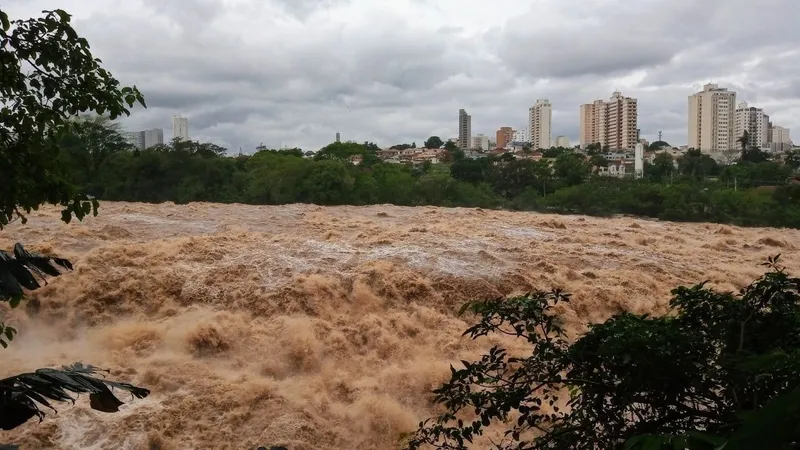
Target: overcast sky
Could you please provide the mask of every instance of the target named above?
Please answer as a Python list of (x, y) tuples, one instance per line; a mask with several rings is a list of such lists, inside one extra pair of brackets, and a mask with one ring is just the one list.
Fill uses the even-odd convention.
[(791, 127), (798, 142), (800, 133), (800, 0), (238, 0), (4, 0), (2, 6), (14, 19), (38, 16), (43, 9), (61, 8), (74, 15), (76, 30), (88, 40), (95, 54), (122, 83), (138, 85), (149, 108), (137, 108), (123, 123), (130, 130), (161, 127), (169, 140), (173, 114), (189, 117), (190, 137), (250, 153), (261, 141), (269, 147), (296, 146), (313, 151), (333, 140), (337, 129), (345, 140), (374, 141), (383, 146), (426, 139), (430, 135), (457, 137), (458, 108), (465, 108), (472, 116), (472, 132), (493, 136), (499, 126), (525, 127), (529, 107), (540, 97), (553, 103), (553, 137), (564, 134), (577, 143), (580, 104), (608, 98), (615, 89), (639, 99), (639, 124), (643, 136), (654, 141), (659, 130), (670, 144), (681, 145), (687, 142), (687, 96), (711, 81), (738, 91), (737, 99), (765, 109), (775, 124)]

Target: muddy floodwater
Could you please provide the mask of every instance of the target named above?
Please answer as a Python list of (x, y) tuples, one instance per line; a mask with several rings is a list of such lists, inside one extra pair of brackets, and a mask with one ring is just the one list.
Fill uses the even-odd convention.
[[(629, 218), (608, 219), (469, 209), (382, 206), (356, 207), (137, 204), (102, 202), (99, 216), (64, 225), (56, 208), (46, 208), (30, 215), (27, 225), (16, 223), (0, 232), (0, 248), (10, 249), (16, 241), (30, 249), (70, 257), (76, 268), (33, 294), (16, 310), (1, 309), (6, 321), (19, 328), (19, 335), (2, 355), (1, 376), (77, 361), (111, 369), (113, 378), (150, 388), (152, 395), (139, 401), (119, 393), (126, 405), (115, 415), (91, 411), (85, 398), (76, 405), (62, 404), (40, 424), (34, 419), (12, 432), (3, 432), (0, 442), (19, 443), (23, 449), (242, 449), (281, 444), (291, 449), (390, 449), (421, 420), (433, 414), (429, 391), (449, 376), (449, 364), (477, 356), (496, 340), (471, 341), (461, 336), (470, 317), (455, 317), (464, 301), (561, 286), (574, 296), (560, 311), (573, 337), (585, 330), (585, 323), (600, 321), (619, 311), (665, 314), (671, 288), (707, 280), (720, 289), (737, 290), (765, 271), (759, 265), (768, 255), (782, 254), (783, 263), (795, 274), (800, 273), (800, 231), (666, 222)], [(514, 349), (522, 343), (501, 341)]]

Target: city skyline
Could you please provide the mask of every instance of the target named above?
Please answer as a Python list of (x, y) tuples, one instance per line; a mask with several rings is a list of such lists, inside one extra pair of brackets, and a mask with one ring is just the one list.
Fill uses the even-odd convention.
[[(706, 83), (702, 90), (688, 96), (687, 133), (689, 140), (687, 147), (700, 149), (706, 152), (720, 151), (725, 146), (730, 150), (739, 148), (738, 140), (745, 130), (749, 133), (751, 146), (767, 149), (786, 151), (792, 147), (790, 128), (774, 124), (763, 109), (751, 106), (745, 101), (739, 101), (736, 92), (712, 83)], [(597, 143), (615, 150), (632, 150), (637, 142), (645, 141), (654, 142), (641, 136), (638, 126), (638, 100), (615, 90), (608, 101), (599, 99), (580, 105), (578, 115), (578, 139), (573, 146), (583, 149), (589, 144)], [(528, 142), (533, 148), (572, 147), (569, 135), (552, 136), (552, 105), (548, 99), (538, 98), (528, 110), (528, 119), (521, 129), (510, 126), (500, 126), (493, 134), (473, 133), (472, 116), (463, 108), (459, 109), (458, 136), (438, 136), (445, 141), (454, 140), (460, 148), (485, 150), (506, 147), (513, 142)], [(124, 132), (126, 139), (134, 146), (141, 149), (164, 143), (163, 128)], [(188, 141), (188, 119), (179, 114), (172, 117), (172, 139), (179, 136)], [(705, 108), (705, 124), (716, 123), (720, 129), (716, 130), (701, 126), (702, 120), (698, 115), (704, 97), (708, 104), (713, 97), (714, 108)], [(719, 130), (725, 130), (724, 139), (715, 145), (711, 145), (701, 139), (701, 135), (717, 134)], [(340, 142), (340, 132), (336, 131), (334, 142)], [(721, 94), (724, 101), (721, 106), (716, 96)], [(724, 120), (720, 120), (720, 108), (724, 111)], [(269, 148), (261, 142), (257, 148)], [(289, 148), (285, 144), (276, 148)]]
[[(13, 17), (38, 17), (43, 9), (58, 7), (71, 12), (75, 28), (91, 42), (93, 52), (122, 83), (135, 84), (144, 94), (148, 108), (134, 108), (130, 116), (120, 121), (127, 130), (165, 129), (175, 113), (191, 117), (191, 138), (220, 144), (234, 151), (254, 148), (261, 142), (270, 147), (288, 146), (315, 149), (329, 143), (337, 130), (354, 141), (370, 140), (386, 146), (434, 136), (457, 136), (454, 112), (463, 107), (473, 115), (472, 131), (493, 136), (499, 126), (525, 127), (528, 109), (538, 97), (552, 102), (552, 136), (566, 135), (572, 143), (578, 142), (577, 110), (581, 104), (617, 91), (638, 100), (640, 136), (654, 141), (660, 129), (665, 140), (676, 145), (687, 145), (687, 98), (711, 81), (738, 93), (736, 98), (764, 110), (774, 124), (800, 130), (800, 86), (793, 75), (800, 66), (800, 33), (791, 21), (800, 10), (800, 4), (786, 0), (772, 1), (781, 11), (735, 0), (695, 2), (656, 0), (623, 3), (617, 0), (589, 3), (576, 0), (500, 0), (492, 3), (464, 0), (397, 0), (389, 10), (366, 0), (230, 2), (219, 0), (158, 2), (143, 0), (116, 7), (98, 0), (9, 0), (3, 5)], [(734, 29), (730, 23), (770, 23), (770, 27)], [(202, 23), (205, 33), (195, 32)]]

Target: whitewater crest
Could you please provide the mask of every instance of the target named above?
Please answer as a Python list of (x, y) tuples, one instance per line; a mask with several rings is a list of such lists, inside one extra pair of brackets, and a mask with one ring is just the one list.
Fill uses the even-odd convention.
[(15, 224), (0, 232), (0, 249), (21, 241), (30, 250), (70, 257), (76, 268), (34, 293), (16, 310), (3, 309), (6, 321), (15, 324), (20, 334), (3, 354), (2, 376), (79, 361), (110, 369), (113, 378), (147, 387), (153, 393), (145, 399), (127, 399), (120, 412), (109, 415), (90, 410), (82, 398), (76, 406), (61, 405), (40, 424), (34, 420), (3, 436), (3, 441), (37, 449), (235, 449), (280, 446), (290, 449), (391, 449), (423, 419), (437, 412), (430, 403), (430, 390), (449, 377), (449, 365), (476, 357), (495, 342), (522, 352), (522, 343), (495, 338), (474, 342), (461, 336), (470, 318), (455, 316), (463, 302), (561, 286), (573, 294), (572, 302), (559, 310), (572, 336), (585, 331), (585, 323), (600, 321), (621, 310), (666, 314), (669, 290), (677, 284), (708, 280), (720, 289), (737, 290), (762, 273), (758, 263), (779, 252), (791, 272), (800, 273), (800, 258), (793, 257), (800, 234), (797, 230), (752, 229), (706, 224), (679, 224), (629, 218), (601, 219), (455, 208), (377, 206), (353, 207), (139, 204), (102, 202), (99, 216), (67, 225), (59, 221), (59, 210), (47, 208), (30, 215), (28, 225)]

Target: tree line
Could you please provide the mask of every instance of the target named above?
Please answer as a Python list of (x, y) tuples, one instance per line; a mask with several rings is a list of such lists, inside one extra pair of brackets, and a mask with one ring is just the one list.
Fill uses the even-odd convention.
[[(597, 175), (598, 168), (609, 164), (605, 154), (590, 149), (590, 158), (566, 149), (549, 149), (545, 159), (518, 159), (510, 154), (471, 159), (458, 149), (445, 150), (445, 164), (424, 163), (415, 166), (382, 161), (377, 154), (379, 148), (375, 143), (333, 142), (309, 157), (300, 149), (261, 150), (252, 155), (229, 157), (225, 149), (214, 144), (177, 140), (143, 150), (132, 149), (115, 126), (103, 118), (83, 118), (72, 121), (71, 130), (58, 141), (58, 161), (67, 179), (79, 190), (100, 199), (117, 201), (189, 203), (197, 201), (260, 204), (312, 203), (323, 205), (363, 205), (384, 203), (407, 206), (426, 205), (495, 208), (603, 216), (628, 214), (677, 221), (703, 221), (752, 226), (775, 226), (800, 228), (800, 187), (792, 183), (792, 176), (800, 165), (795, 157), (782, 162), (761, 158), (724, 166), (694, 149), (675, 160), (666, 152), (657, 155), (652, 163), (645, 163), (644, 179), (621, 179)], [(434, 137), (424, 143), (442, 143)]]

